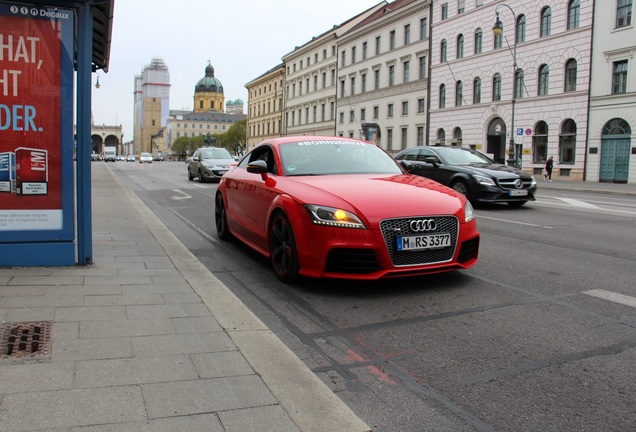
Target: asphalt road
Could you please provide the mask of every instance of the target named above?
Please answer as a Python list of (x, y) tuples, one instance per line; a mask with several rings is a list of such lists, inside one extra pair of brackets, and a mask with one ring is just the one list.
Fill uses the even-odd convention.
[(285, 286), (275, 278), (268, 261), (236, 242), (219, 242), (214, 229), (213, 196), (217, 185), (189, 182), (183, 162), (166, 162), (143, 165), (121, 162), (108, 166), (130, 186), (171, 231), (375, 431), (636, 431), (636, 288), (632, 282), (636, 260), (636, 202), (632, 197), (540, 190), (536, 201), (518, 209), (502, 206), (477, 208), (478, 224), (481, 233), (480, 262), (470, 270), (441, 275), (366, 283), (311, 280)]

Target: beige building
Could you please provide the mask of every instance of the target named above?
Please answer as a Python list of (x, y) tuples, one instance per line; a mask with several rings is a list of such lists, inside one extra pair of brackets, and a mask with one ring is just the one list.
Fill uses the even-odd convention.
[(248, 92), (249, 98), (247, 132), (247, 150), (251, 150), (255, 145), (266, 139), (281, 136), (283, 135), (283, 106), (284, 94), (283, 90), (284, 74), (284, 65), (280, 64), (245, 85)]
[(170, 76), (168, 68), (161, 58), (153, 58), (150, 65), (145, 66), (141, 74), (134, 77), (134, 97), (134, 146), (133, 153), (138, 154), (142, 152), (153, 152), (152, 141), (154, 136), (166, 125), (169, 115), (169, 102)]

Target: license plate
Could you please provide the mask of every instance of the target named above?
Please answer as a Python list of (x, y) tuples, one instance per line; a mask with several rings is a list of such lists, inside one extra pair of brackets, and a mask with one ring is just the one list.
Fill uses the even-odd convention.
[(509, 196), (526, 196), (528, 195), (528, 191), (526, 190), (509, 190)]
[(451, 246), (451, 237), (449, 233), (441, 233), (439, 234), (418, 235), (412, 236), (397, 236), (396, 240), (397, 242), (397, 251), (403, 251), (424, 250), (445, 248)]

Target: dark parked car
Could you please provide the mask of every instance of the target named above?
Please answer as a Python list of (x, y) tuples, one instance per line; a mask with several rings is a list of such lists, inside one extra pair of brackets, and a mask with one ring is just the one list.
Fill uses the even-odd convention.
[(191, 182), (196, 176), (202, 184), (208, 180), (214, 180), (218, 181), (229, 169), (229, 165), (235, 164), (236, 162), (231, 155), (225, 148), (209, 147), (202, 147), (197, 149), (188, 162), (188, 178)]
[(530, 175), (516, 168), (497, 163), (480, 152), (466, 148), (443, 146), (417, 146), (419, 147), (404, 150), (396, 154), (395, 158), (403, 163), (408, 171), (414, 174), (429, 178), (450, 187), (463, 194), (473, 203), (506, 203), (512, 206), (522, 206), (528, 201), (533, 201), (537, 186), (536, 180)]

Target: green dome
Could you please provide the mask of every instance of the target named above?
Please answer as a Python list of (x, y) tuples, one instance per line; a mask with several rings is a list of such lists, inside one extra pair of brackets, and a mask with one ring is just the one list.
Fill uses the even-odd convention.
[(226, 102), (226, 106), (233, 106), (234, 104), (234, 102), (230, 100), (231, 101)]
[(242, 105), (245, 103), (240, 99), (236, 99), (234, 102), (235, 105)]
[(206, 92), (219, 93), (223, 94), (223, 87), (221, 83), (218, 79), (214, 77), (214, 69), (211, 64), (207, 64), (209, 65), (205, 68), (205, 77), (199, 80), (195, 87), (195, 93), (202, 92)]

